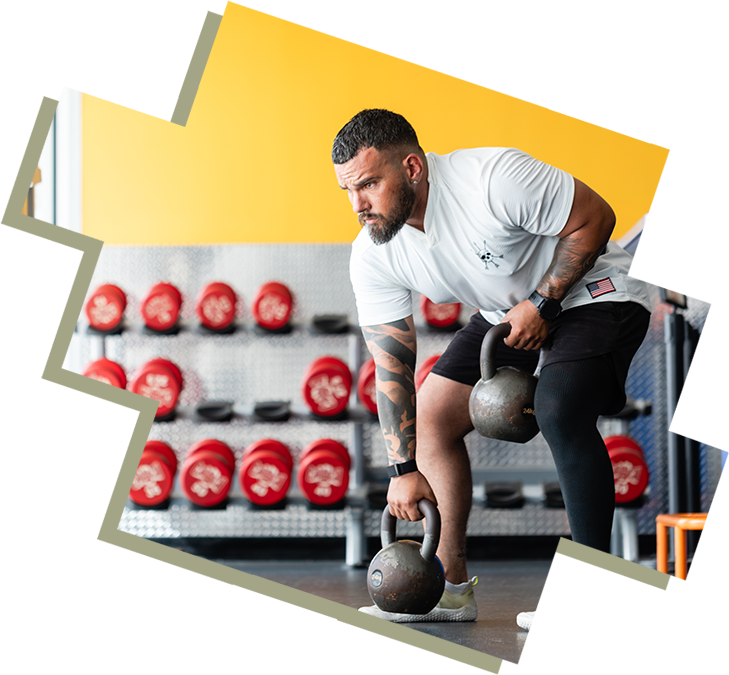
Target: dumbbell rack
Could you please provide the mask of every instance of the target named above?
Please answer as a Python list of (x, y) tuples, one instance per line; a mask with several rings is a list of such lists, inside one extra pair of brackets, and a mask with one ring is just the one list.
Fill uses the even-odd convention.
[[(259, 372), (253, 378), (255, 391), (239, 392), (243, 400), (281, 399), (283, 391), (298, 392), (302, 364), (321, 354), (332, 354), (347, 362), (355, 375), (367, 355), (360, 331), (354, 328), (341, 335), (318, 334), (306, 325), (298, 325), (287, 335), (265, 335), (246, 326), (232, 335), (205, 335), (189, 323), (175, 336), (150, 335), (132, 323), (119, 335), (103, 337), (96, 353), (124, 363), (137, 364), (164, 353), (181, 366), (185, 383), (178, 412), (173, 421), (154, 423), (150, 438), (165, 441), (177, 450), (181, 461), (188, 446), (205, 437), (219, 438), (233, 447), (238, 461), (244, 448), (258, 438), (271, 437), (288, 444), (296, 463), (303, 447), (317, 438), (331, 437), (348, 447), (353, 461), (346, 504), (337, 508), (318, 508), (308, 504), (294, 484), (283, 507), (263, 509), (247, 503), (236, 481), (224, 509), (201, 509), (187, 502), (176, 483), (167, 509), (139, 508), (129, 502), (119, 526), (125, 531), (149, 538), (186, 538), (198, 536), (221, 538), (264, 537), (343, 537), (346, 541), (346, 562), (354, 566), (366, 560), (366, 538), (378, 536), (381, 510), (372, 507), (367, 496), (373, 486), (386, 484), (386, 455), (378, 421), (357, 402), (353, 392), (346, 419), (333, 421), (313, 418), (301, 403), (293, 402), (291, 418), (285, 423), (256, 421), (251, 403), (236, 403), (234, 418), (229, 422), (203, 422), (195, 418), (194, 405), (206, 399), (230, 399), (231, 387), (225, 383), (225, 372), (232, 354), (244, 354), (255, 363), (278, 363), (270, 390), (262, 384), (268, 379)], [(538, 478), (555, 478), (549, 456), (535, 442), (528, 468), (516, 464), (513, 468), (487, 469), (474, 460), (475, 502), (469, 533), (475, 536), (486, 534), (513, 534), (570, 533), (564, 510), (543, 509), (538, 494), (528, 495), (529, 501), (519, 512), (483, 508), (483, 482), (499, 474), (501, 479), (525, 478), (526, 472)], [(445, 349), (452, 333), (420, 333), (419, 362)], [(294, 352), (297, 367), (292, 367), (284, 382), (281, 378), (281, 360)], [(509, 453), (513, 444), (490, 442), (489, 454)], [(473, 434), (467, 441), (475, 458), (484, 440)], [(403, 524), (404, 535), (418, 536), (418, 524)], [(194, 367), (192, 354), (203, 355), (204, 366)], [(535, 463), (541, 453), (542, 465)]]
[[(186, 323), (175, 336), (152, 335), (135, 325), (130, 325), (119, 335), (93, 336), (102, 342), (95, 351), (121, 363), (140, 363), (162, 352), (180, 365), (185, 383), (174, 420), (154, 423), (150, 439), (163, 440), (176, 450), (181, 461), (187, 448), (201, 438), (218, 438), (232, 447), (238, 463), (244, 449), (255, 440), (268, 437), (282, 441), (290, 448), (296, 465), (302, 448), (317, 438), (333, 438), (348, 447), (352, 456), (352, 468), (346, 506), (337, 508), (317, 507), (308, 503), (293, 481), (284, 505), (266, 508), (253, 506), (243, 497), (235, 474), (229, 497), (223, 508), (202, 509), (191, 504), (183, 497), (177, 480), (166, 508), (141, 508), (129, 502), (120, 522), (121, 529), (146, 537), (171, 538), (198, 536), (228, 538), (274, 536), (287, 537), (334, 536), (347, 537), (348, 560), (364, 556), (364, 533), (356, 526), (365, 496), (362, 451), (363, 423), (369, 414), (352, 399), (346, 419), (330, 420), (315, 418), (300, 402), (292, 401), (290, 418), (285, 422), (263, 422), (254, 417), (252, 403), (240, 403), (239, 400), (296, 399), (302, 373), (301, 362), (323, 354), (335, 355), (345, 361), (356, 374), (361, 364), (363, 347), (359, 331), (333, 335), (317, 333), (308, 326), (299, 324), (288, 334), (268, 334), (243, 325), (232, 335), (215, 335), (199, 331), (193, 323)], [(195, 414), (195, 405), (203, 401), (223, 398), (234, 404), (234, 418), (227, 422), (202, 422)], [(252, 370), (250, 392), (226, 380), (228, 369), (238, 373)], [(275, 376), (265, 378), (257, 364), (277, 363)], [(281, 363), (293, 354), (297, 356), (286, 378), (281, 377)]]
[[(215, 437), (231, 445), (238, 461), (247, 444), (264, 437), (276, 438), (290, 446), (296, 467), (300, 450), (316, 438), (331, 437), (347, 446), (353, 459), (348, 494), (341, 508), (315, 508), (307, 504), (294, 483), (284, 508), (253, 508), (242, 495), (236, 481), (225, 509), (204, 510), (189, 504), (175, 484), (168, 509), (126, 507), (119, 528), (137, 535), (156, 539), (304, 537), (346, 539), (346, 561), (358, 565), (366, 556), (366, 539), (378, 536), (381, 507), (371, 494), (386, 486), (387, 455), (378, 422), (352, 398), (347, 420), (332, 421), (313, 420), (306, 412), (299, 394), (302, 372), (313, 359), (328, 353), (348, 363), (356, 379), (359, 366), (369, 355), (356, 326), (342, 334), (320, 334), (312, 329), (311, 320), (316, 314), (343, 314), (352, 322), (356, 312), (348, 276), (349, 245), (232, 245), (223, 247), (118, 247), (103, 250), (90, 290), (100, 283), (119, 283), (129, 296), (125, 331), (102, 338), (89, 334), (81, 323), (77, 329), (77, 366), (66, 362), (66, 367), (77, 372), (89, 361), (104, 355), (119, 362), (129, 374), (149, 358), (169, 358), (180, 366), (185, 380), (175, 421), (154, 423), (149, 438), (167, 441), (181, 458), (196, 439)], [(557, 479), (550, 451), (540, 435), (525, 445), (491, 441), (472, 433), (466, 440), (474, 476), (474, 503), (467, 532), (471, 536), (568, 536), (569, 528), (564, 509), (545, 507), (541, 483)], [(288, 285), (295, 294), (294, 328), (290, 334), (268, 335), (258, 332), (247, 314), (239, 319), (240, 329), (231, 335), (201, 334), (193, 310), (196, 291), (211, 280), (228, 281), (248, 304), (258, 285), (274, 278)], [(665, 503), (663, 450), (667, 425), (661, 406), (662, 376), (665, 362), (662, 325), (656, 323), (637, 357), (629, 379), (629, 395), (654, 402), (654, 415), (631, 426), (631, 433), (646, 451), (652, 478), (650, 501), (637, 514), (639, 534), (654, 532), (654, 515)], [(139, 320), (139, 300), (153, 284), (163, 279), (176, 283), (183, 293), (182, 327), (178, 335), (160, 336), (144, 333)], [(522, 481), (526, 503), (519, 509), (498, 509), (485, 506), (484, 482)], [(414, 316), (418, 334), (418, 364), (445, 349), (453, 333), (428, 331), (414, 296)], [(285, 423), (259, 422), (250, 415), (255, 400), (292, 400), (293, 416)], [(228, 424), (196, 421), (194, 407), (203, 400), (233, 400), (237, 413)], [(397, 530), (405, 537), (422, 534), (422, 524), (403, 523)], [(471, 310), (464, 308), (460, 321), (466, 322)]]

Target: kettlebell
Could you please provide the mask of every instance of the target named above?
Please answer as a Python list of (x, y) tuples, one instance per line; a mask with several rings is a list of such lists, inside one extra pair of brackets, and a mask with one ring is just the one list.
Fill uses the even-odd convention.
[(538, 379), (533, 375), (509, 366), (496, 369), (495, 364), (497, 341), (508, 336), (511, 330), (511, 323), (505, 322), (495, 326), (488, 331), (482, 343), (480, 358), (481, 378), (472, 390), (469, 400), (469, 412), (472, 423), (480, 435), (494, 439), (520, 443), (526, 443), (537, 435), (539, 431), (534, 410), (534, 397)]
[(424, 499), (418, 502), (418, 508), (425, 515), (426, 529), (422, 546), (415, 541), (407, 540), (396, 541), (396, 518), (390, 514), (389, 505), (384, 508), (381, 524), (381, 540), (383, 548), (373, 559), (369, 567), (367, 587), (373, 601), (382, 611), (412, 614), (426, 614), (434, 608), (442, 597), (445, 581), (443, 566), (435, 554), (439, 543), (441, 522), (437, 508), (430, 500)]

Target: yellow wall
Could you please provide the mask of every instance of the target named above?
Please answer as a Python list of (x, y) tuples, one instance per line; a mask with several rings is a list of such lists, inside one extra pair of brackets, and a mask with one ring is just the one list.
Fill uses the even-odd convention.
[(401, 113), (414, 125), (424, 149), (443, 153), (462, 147), (514, 146), (567, 171), (586, 182), (610, 202), (618, 216), (617, 239), (648, 212), (667, 156), (666, 150), (258, 12), (228, 4), (186, 128), (180, 127), (87, 95), (83, 99), (83, 232), (108, 244), (187, 245), (238, 242), (350, 242), (360, 230), (345, 193), (338, 188), (329, 156), (334, 135), (358, 110), (368, 107), (385, 107)]

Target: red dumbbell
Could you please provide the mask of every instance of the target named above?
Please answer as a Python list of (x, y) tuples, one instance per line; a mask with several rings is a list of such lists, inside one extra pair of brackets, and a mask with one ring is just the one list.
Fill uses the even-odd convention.
[(421, 295), (420, 305), (421, 311), (428, 325), (438, 328), (443, 328), (451, 326), (457, 322), (459, 318), (461, 307), (460, 303), (434, 303), (425, 296)]
[(615, 503), (625, 503), (633, 501), (643, 494), (649, 482), (649, 470), (642, 450), (639, 444), (627, 436), (616, 435), (604, 439), (613, 468), (615, 487)]
[(160, 441), (147, 441), (129, 493), (129, 500), (141, 506), (152, 506), (157, 505), (165, 501), (171, 492), (178, 463), (175, 453), (169, 445)]
[(266, 506), (278, 503), (284, 499), (290, 486), (293, 468), (293, 459), (287, 446), (280, 442), (272, 439), (261, 439), (248, 446), (243, 454), (239, 472), (239, 484), (244, 495), (254, 504)]
[(435, 355), (426, 359), (416, 371), (415, 376), (415, 384), (416, 392), (420, 389), (425, 379), (441, 355)]
[(257, 325), (267, 330), (279, 330), (287, 326), (291, 316), (293, 301), (292, 293), (285, 285), (278, 282), (269, 282), (262, 285), (257, 292), (252, 304), (251, 312)]
[(302, 395), (305, 402), (314, 414), (326, 417), (335, 416), (344, 411), (348, 403), (351, 391), (352, 381), (352, 375), (346, 363), (335, 357), (327, 356), (315, 359), (306, 369), (302, 382)]
[(362, 405), (372, 413), (377, 415), (377, 395), (376, 388), (375, 365), (374, 358), (369, 358), (360, 369), (358, 376), (357, 389), (358, 398)]
[(171, 415), (175, 410), (183, 384), (183, 379), (179, 368), (173, 363), (165, 359), (154, 359), (143, 364), (133, 375), (128, 388), (135, 393), (159, 401), (159, 406), (155, 415), (156, 419), (165, 418)]
[(232, 450), (224, 442), (214, 439), (204, 439), (192, 445), (187, 454), (180, 471), (180, 485), (186, 497), (193, 503), (199, 506), (208, 507), (215, 506), (224, 501), (230, 490), (235, 469), (235, 459)]
[(170, 283), (156, 283), (149, 291), (141, 303), (140, 309), (144, 323), (148, 328), (154, 331), (166, 331), (172, 329), (177, 323), (179, 317), (182, 301), (182, 297), (179, 290)]
[(236, 294), (230, 286), (221, 282), (212, 282), (202, 288), (198, 295), (196, 303), (196, 312), (201, 324), (207, 329), (215, 331), (223, 331), (232, 325), (236, 315), (236, 305), (240, 302)]
[(127, 299), (125, 294), (117, 285), (105, 284), (96, 288), (86, 302), (85, 311), (90, 327), (101, 332), (107, 332), (115, 330), (122, 322), (123, 314), (127, 304)]
[(345, 495), (348, 487), (351, 462), (347, 449), (340, 443), (331, 439), (321, 439), (310, 444), (301, 453), (297, 475), (297, 481), (300, 489), (308, 501), (317, 505), (330, 505), (339, 502)]
[(127, 381), (126, 376), (122, 367), (117, 363), (105, 358), (100, 358), (88, 364), (82, 373), (83, 376), (89, 377), (122, 389), (126, 389)]

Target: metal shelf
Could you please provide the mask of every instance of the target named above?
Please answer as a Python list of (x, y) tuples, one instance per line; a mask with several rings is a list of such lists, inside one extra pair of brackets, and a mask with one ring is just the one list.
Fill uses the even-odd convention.
[(206, 329), (200, 326), (199, 322), (191, 320), (180, 320), (174, 332), (163, 332), (153, 331), (145, 327), (142, 321), (129, 321), (125, 319), (118, 330), (107, 333), (92, 329), (88, 324), (80, 322), (76, 325), (75, 333), (101, 338), (114, 337), (144, 336), (150, 338), (162, 338), (171, 339), (187, 334), (191, 334), (206, 338), (245, 338), (249, 337), (258, 338), (295, 338), (299, 335), (314, 336), (346, 336), (357, 332), (359, 327), (348, 324), (344, 330), (335, 332), (327, 332), (316, 329), (311, 322), (291, 321), (289, 331), (268, 331), (259, 327), (253, 322), (233, 322), (234, 330), (219, 332)]
[[(173, 499), (167, 509), (153, 509), (125, 508), (119, 526), (120, 530), (147, 538), (179, 538), (212, 537), (225, 538), (307, 537), (351, 539), (347, 544), (365, 553), (365, 537), (379, 537), (382, 510), (367, 506), (362, 494), (352, 493), (341, 508), (313, 508), (303, 503), (303, 497), (292, 491), (284, 508), (269, 509), (255, 508), (242, 499), (231, 499), (223, 509), (200, 509), (183, 499)], [(472, 509), (467, 532), (468, 536), (529, 535), (549, 535), (568, 536), (570, 532), (565, 509), (546, 508), (540, 500), (528, 499), (523, 507), (516, 509), (494, 509), (475, 503)], [(398, 522), (398, 537), (422, 537), (423, 523)], [(351, 531), (356, 525), (361, 525), (361, 540)], [(361, 555), (359, 560), (347, 560), (348, 564), (362, 563)]]
[(182, 499), (173, 499), (167, 509), (149, 509), (125, 508), (118, 529), (139, 536), (149, 538), (185, 538), (204, 537), (235, 538), (252, 537), (256, 538), (273, 537), (345, 537), (348, 518), (352, 508), (348, 506), (340, 509), (312, 509), (290, 497), (285, 507), (278, 509), (255, 509), (243, 499), (231, 499), (224, 509), (201, 509)]

